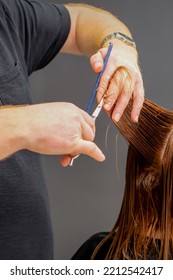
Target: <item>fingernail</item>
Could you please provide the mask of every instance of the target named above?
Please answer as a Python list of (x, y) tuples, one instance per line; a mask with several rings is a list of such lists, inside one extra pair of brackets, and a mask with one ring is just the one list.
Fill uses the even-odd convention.
[(104, 103), (104, 107), (106, 110), (110, 110), (111, 109), (111, 105), (107, 103), (105, 105)]
[(116, 113), (113, 118), (114, 120), (114, 121), (118, 122), (119, 121), (121, 116), (120, 113)]
[(103, 162), (105, 159), (105, 155), (103, 153), (100, 161)]
[(99, 62), (96, 62), (94, 66), (96, 68), (101, 68), (102, 66), (103, 65)]
[(137, 124), (139, 117), (137, 114), (134, 118), (134, 122), (136, 122)]

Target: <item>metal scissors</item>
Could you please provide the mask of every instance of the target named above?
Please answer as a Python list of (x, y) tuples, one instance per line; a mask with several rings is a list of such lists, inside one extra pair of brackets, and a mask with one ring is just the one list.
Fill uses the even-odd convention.
[[(94, 120), (97, 118), (101, 111), (102, 107), (104, 103), (104, 98), (102, 98), (100, 102), (97, 106), (96, 108), (91, 116), (92, 116)], [(73, 164), (74, 160), (80, 156), (80, 154), (77, 155), (71, 158), (71, 160), (69, 164), (69, 166), (73, 166)]]
[[(113, 45), (114, 44), (110, 43), (108, 48), (106, 56), (104, 62), (103, 68), (101, 72), (99, 74), (96, 81), (93, 91), (88, 104), (86, 111), (89, 114), (91, 114), (91, 112), (96, 96), (98, 87), (102, 76), (104, 72), (108, 62), (109, 57), (111, 53)], [(92, 114), (91, 116), (95, 119), (99, 116), (100, 113), (104, 103), (104, 97), (103, 97)], [(80, 156), (80, 154), (77, 155), (71, 158), (71, 160), (69, 164), (69, 166), (73, 166), (73, 164), (74, 160)]]

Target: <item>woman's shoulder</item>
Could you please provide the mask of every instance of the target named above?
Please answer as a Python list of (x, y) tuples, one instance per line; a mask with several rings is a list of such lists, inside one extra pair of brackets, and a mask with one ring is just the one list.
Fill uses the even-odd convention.
[[(98, 232), (100, 233), (96, 233), (86, 240), (80, 247), (74, 255), (73, 254), (72, 260), (87, 260), (91, 259), (91, 257), (95, 249), (100, 242), (107, 236), (109, 232)], [(106, 242), (100, 249), (96, 257), (96, 259), (105, 259), (106, 254), (110, 244), (107, 244), (111, 242), (107, 241)]]

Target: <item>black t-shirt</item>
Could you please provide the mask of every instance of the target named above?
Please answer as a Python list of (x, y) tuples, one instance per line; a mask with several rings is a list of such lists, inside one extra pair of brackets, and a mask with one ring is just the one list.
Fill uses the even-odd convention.
[[(5, 0), (0, 2), (0, 105), (15, 104), (32, 104), (28, 80), (28, 77), (32, 72), (42, 68), (50, 62), (62, 47), (68, 35), (70, 28), (70, 16), (64, 6), (52, 4), (42, 4), (36, 1), (18, 0)], [(42, 168), (39, 155), (29, 151), (23, 150), (0, 162), (0, 259), (53, 259), (53, 242), (48, 197), (47, 190), (45, 185)]]

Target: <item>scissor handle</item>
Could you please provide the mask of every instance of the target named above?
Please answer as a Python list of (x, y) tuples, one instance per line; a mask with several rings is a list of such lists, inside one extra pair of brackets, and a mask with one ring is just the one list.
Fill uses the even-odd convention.
[(97, 78), (94, 88), (92, 92), (92, 94), (90, 98), (89, 102), (87, 106), (86, 112), (89, 114), (91, 114), (91, 111), (96, 97), (98, 86), (99, 88), (99, 84), (103, 73), (104, 72), (107, 65), (108, 60), (111, 52), (112, 50), (113, 44), (111, 43), (110, 42), (106, 56), (104, 60), (104, 63), (102, 71), (100, 72)]

